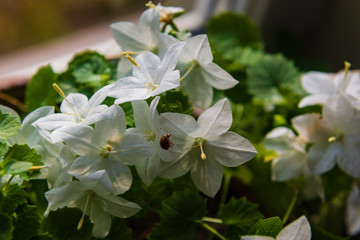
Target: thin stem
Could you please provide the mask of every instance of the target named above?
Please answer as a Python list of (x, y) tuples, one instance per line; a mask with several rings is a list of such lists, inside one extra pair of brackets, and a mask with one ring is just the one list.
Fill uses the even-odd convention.
[(196, 222), (198, 223), (203, 227), (216, 236), (220, 239), (222, 240), (226, 240), (228, 239), (223, 236), (215, 229), (209, 225), (200, 220)]
[(219, 207), (217, 215), (218, 216), (222, 207), (225, 203), (228, 193), (230, 183), (232, 176), (231, 174), (225, 171), (224, 176), (224, 183), (221, 195)]
[(202, 220), (203, 221), (214, 223), (222, 224), (222, 222), (223, 224), (222, 219), (215, 218), (209, 217), (203, 217)]
[(27, 112), (27, 107), (22, 102), (15, 98), (9, 95), (2, 92), (0, 92), (0, 99), (1, 99), (15, 106), (20, 110), (24, 112)]
[(192, 62), (191, 66), (188, 68), (184, 75), (180, 78), (180, 82), (183, 82), (181, 81), (187, 77), (187, 76), (192, 70), (195, 66), (197, 64), (194, 62)]
[(288, 218), (290, 215), (294, 207), (297, 200), (298, 195), (298, 191), (295, 187), (294, 189), (294, 195), (288, 208), (282, 220), (282, 223), (285, 224), (287, 222)]
[(162, 28), (161, 27), (161, 32), (164, 33), (166, 29), (166, 27), (169, 25), (166, 23), (165, 22)]
[(174, 30), (178, 32), (179, 32), (179, 30), (175, 23), (174, 24), (173, 20), (171, 20), (170, 25), (172, 28)]
[(84, 220), (84, 216), (85, 217), (89, 202), (90, 198), (92, 194), (93, 193), (88, 193), (87, 197), (86, 202), (82, 216), (78, 224), (77, 229), (78, 230), (80, 230), (82, 228)]

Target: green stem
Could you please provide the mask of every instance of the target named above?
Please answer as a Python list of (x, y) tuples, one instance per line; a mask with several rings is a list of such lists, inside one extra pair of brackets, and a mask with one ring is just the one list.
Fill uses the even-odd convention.
[(294, 189), (294, 195), (288, 208), (282, 220), (282, 223), (285, 224), (287, 222), (288, 218), (290, 215), (294, 207), (297, 200), (298, 195), (298, 191), (295, 187)]
[(223, 224), (222, 219), (207, 217), (203, 217), (202, 220), (203, 221), (214, 223), (222, 224), (222, 222)]
[(174, 31), (180, 32), (179, 31), (179, 29), (178, 28), (172, 20), (171, 19), (170, 25)]
[(228, 193), (230, 183), (232, 176), (231, 174), (225, 171), (224, 176), (224, 183), (221, 195), (220, 203), (219, 204), (219, 208), (217, 213), (217, 217), (218, 216), (222, 207), (225, 203)]
[(164, 33), (165, 32), (166, 28), (168, 25), (166, 22), (161, 29), (161, 32)]
[(226, 240), (228, 239), (223, 236), (215, 229), (209, 225), (200, 220), (196, 222), (198, 223), (203, 227), (216, 236), (220, 239), (222, 240)]

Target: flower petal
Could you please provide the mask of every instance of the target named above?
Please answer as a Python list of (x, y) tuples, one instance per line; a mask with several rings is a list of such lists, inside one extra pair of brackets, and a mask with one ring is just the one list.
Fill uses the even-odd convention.
[(223, 90), (232, 88), (233, 87), (239, 83), (238, 81), (233, 78), (230, 74), (216, 64), (211, 62), (205, 65), (201, 65), (201, 69), (202, 73), (203, 76), (206, 81), (207, 82), (215, 88)]
[(311, 232), (310, 225), (308, 221), (305, 216), (302, 216), (287, 226), (280, 232), (276, 238), (276, 240), (310, 240), (311, 238)]

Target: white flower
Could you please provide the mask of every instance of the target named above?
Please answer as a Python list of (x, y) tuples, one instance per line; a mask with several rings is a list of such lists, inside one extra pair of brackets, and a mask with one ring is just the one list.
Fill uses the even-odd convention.
[(156, 109), (159, 101), (159, 97), (156, 97), (151, 103), (150, 108), (145, 101), (133, 101), (132, 104), (134, 115), (135, 124), (136, 128), (128, 129), (127, 132), (135, 133), (140, 135), (151, 143), (154, 150), (154, 153), (147, 159), (136, 164), (136, 168), (139, 175), (145, 184), (149, 186), (155, 178), (157, 176), (161, 162), (169, 162), (177, 159), (181, 154), (181, 150), (177, 146), (170, 136), (166, 135), (169, 133), (164, 132), (161, 128), (159, 115)]
[(98, 118), (108, 107), (105, 105), (101, 105), (108, 93), (109, 88), (110, 87), (106, 86), (95, 93), (89, 100), (85, 95), (77, 93), (72, 93), (67, 96), (63, 101), (60, 107), (61, 113), (50, 114), (35, 121), (32, 125), (40, 129), (41, 131), (50, 132), (56, 129), (69, 126), (75, 126), (81, 124), (85, 125), (89, 125), (95, 123)]
[[(287, 226), (277, 235), (276, 240), (310, 240), (311, 238), (311, 230), (310, 225), (306, 217), (302, 216)], [(274, 238), (265, 236), (243, 236), (242, 235), (241, 240), (275, 240)]]
[(232, 122), (232, 117), (230, 105), (227, 99), (223, 99), (202, 113), (197, 121), (188, 115), (175, 113), (167, 113), (161, 114), (161, 125), (164, 131), (172, 134), (173, 139), (184, 152), (183, 156), (173, 164), (165, 166), (159, 176), (169, 177), (181, 176), (191, 169), (191, 176), (195, 184), (202, 192), (211, 197), (217, 193), (221, 185), (223, 174), (223, 166), (230, 167), (236, 167), (252, 158), (257, 154), (256, 150), (250, 142), (236, 133), (228, 131)]
[[(174, 37), (160, 32), (160, 23), (159, 10), (154, 10), (151, 8), (144, 12), (141, 16), (139, 20), (139, 24), (137, 25), (131, 22), (118, 22), (111, 24), (112, 33), (116, 41), (123, 51), (124, 52), (131, 52), (136, 55), (146, 51), (152, 52), (156, 54), (161, 57), (164, 55), (169, 46), (178, 41)], [(118, 72), (117, 70), (118, 77), (128, 76), (130, 71), (131, 71), (132, 65), (124, 56), (120, 61), (118, 65)]]
[(313, 72), (309, 72), (302, 75), (302, 86), (310, 95), (303, 98), (299, 103), (299, 107), (304, 107), (306, 106), (319, 104), (323, 105), (329, 98), (333, 94), (337, 92), (345, 93), (356, 99), (360, 99), (360, 72), (350, 71), (342, 71), (335, 74), (331, 73)]
[(111, 191), (116, 194), (123, 193), (129, 189), (132, 181), (131, 171), (127, 165), (133, 165), (145, 159), (152, 154), (152, 146), (139, 136), (135, 134), (125, 134), (126, 128), (125, 115), (122, 109), (117, 105), (113, 105), (104, 112), (101, 120), (95, 123), (95, 129), (89, 126), (80, 125), (64, 128), (60, 131), (54, 131), (54, 136), (55, 140), (62, 139), (71, 150), (79, 156), (72, 164), (68, 172), (75, 177), (80, 177), (99, 170), (105, 170), (112, 184)]
[(294, 179), (300, 176), (310, 176), (310, 171), (307, 162), (307, 154), (305, 149), (306, 143), (302, 138), (296, 136), (293, 131), (287, 128), (283, 127), (279, 127), (274, 129), (265, 136), (264, 144), (266, 148), (270, 149), (275, 151), (277, 155), (272, 161), (272, 179), (275, 181), (286, 181), (290, 179)]
[(107, 236), (110, 230), (111, 224), (111, 218), (109, 214), (117, 217), (124, 218), (130, 217), (138, 212), (141, 208), (136, 204), (128, 201), (120, 197), (114, 195), (108, 191), (109, 180), (106, 175), (105, 171), (99, 171), (79, 179), (79, 181), (74, 181), (61, 187), (52, 189), (44, 194), (49, 203), (48, 208), (44, 215), (46, 215), (52, 210), (57, 210), (58, 208), (69, 207), (78, 207), (85, 213), (79, 222), (78, 229), (81, 228), (83, 220), (85, 214), (89, 216), (91, 221), (94, 225), (92, 233), (96, 237), (103, 238)]
[(212, 87), (223, 90), (232, 88), (239, 82), (232, 77), (232, 76), (216, 64), (213, 62), (213, 58), (208, 39), (206, 35), (198, 35), (188, 39), (180, 55), (177, 67), (180, 71), (182, 75), (181, 87), (189, 96), (189, 98), (194, 105), (202, 109), (206, 109), (211, 105), (213, 97), (213, 91)]
[[(323, 119), (319, 119), (321, 118), (310, 120), (314, 123), (310, 123), (308, 132), (311, 132), (309, 140), (312, 144), (308, 156), (310, 168), (314, 169), (314, 172), (320, 174), (330, 170), (337, 162), (344, 171), (355, 178), (360, 178), (360, 112), (355, 109), (347, 97), (342, 94), (333, 94), (328, 100), (323, 109)], [(307, 121), (305, 118), (304, 123)]]
[(143, 53), (136, 57), (135, 61), (137, 65), (133, 67), (133, 76), (120, 79), (112, 85), (112, 86), (108, 95), (118, 99), (114, 102), (117, 104), (135, 100), (141, 100), (146, 99), (152, 96), (156, 96), (164, 92), (177, 87), (180, 85), (180, 75), (178, 70), (174, 70), (180, 52), (184, 45), (184, 43), (179, 42), (172, 45), (168, 50), (162, 60), (155, 54), (148, 52)]

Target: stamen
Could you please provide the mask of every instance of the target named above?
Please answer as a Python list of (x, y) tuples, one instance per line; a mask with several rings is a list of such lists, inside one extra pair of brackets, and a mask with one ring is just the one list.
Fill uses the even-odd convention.
[(206, 156), (203, 150), (203, 142), (201, 141), (200, 140), (199, 144), (201, 152), (201, 158), (202, 160), (206, 160)]
[(136, 52), (130, 51), (125, 51), (121, 53), (122, 56), (127, 55), (132, 55), (136, 54)]
[(348, 78), (349, 70), (350, 66), (351, 68), (351, 64), (349, 62), (345, 61), (344, 63), (345, 67), (344, 68), (345, 74), (344, 79), (341, 84), (341, 91), (345, 91), (346, 83)]
[(337, 140), (337, 137), (333, 136), (331, 137), (329, 137), (328, 140), (329, 143), (334, 142)]
[(156, 6), (151, 2), (153, 1), (149, 1), (145, 6), (149, 8), (151, 8), (155, 9)]
[(87, 192), (87, 197), (86, 202), (82, 216), (80, 220), (79, 221), (77, 228), (77, 230), (80, 230), (81, 229), (83, 225), (84, 219), (89, 203), (90, 198), (93, 193), (94, 192)]
[(80, 122), (82, 121), (82, 119), (77, 112), (73, 107), (71, 103), (69, 102), (64, 93), (59, 86), (55, 83), (53, 83), (53, 87), (63, 99), (67, 102), (69, 106), (74, 113), (79, 123)]
[(45, 166), (33, 166), (31, 167), (30, 167), (28, 171), (34, 171), (39, 170)]
[(196, 61), (192, 61), (191, 65), (190, 66), (185, 73), (180, 79), (180, 81), (181, 83), (193, 69), (197, 64), (197, 63)]
[(133, 57), (132, 57), (128, 54), (125, 55), (128, 60), (135, 66), (140, 69), (137, 63)]

